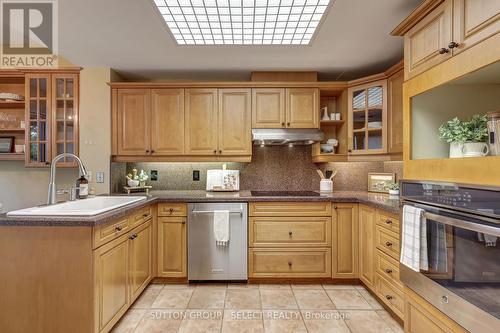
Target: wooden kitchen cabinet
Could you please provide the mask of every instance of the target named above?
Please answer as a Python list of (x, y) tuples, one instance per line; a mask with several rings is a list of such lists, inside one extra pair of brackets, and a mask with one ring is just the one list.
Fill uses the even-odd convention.
[(277, 88), (260, 88), (256, 89), (252, 89), (252, 128), (319, 128), (319, 89), (315, 88), (291, 88), (285, 89)]
[(148, 284), (153, 276), (152, 268), (153, 246), (153, 236), (151, 220), (136, 228), (129, 237), (130, 241), (130, 288), (129, 286), (131, 299), (136, 299)]
[(402, 69), (391, 75), (387, 80), (387, 100), (388, 98), (387, 107), (387, 151), (391, 154), (401, 154), (403, 151), (403, 92), (404, 72)]
[(452, 54), (448, 48), (448, 44), (452, 41), (452, 0), (446, 0), (414, 26), (405, 34), (404, 43), (405, 79), (409, 79), (450, 58)]
[(150, 119), (151, 137), (150, 150), (153, 155), (182, 155), (184, 151), (184, 89), (153, 89), (151, 92), (151, 112)]
[(359, 277), (363, 283), (372, 289), (375, 289), (375, 282), (374, 277), (375, 273), (374, 258), (375, 245), (374, 240), (374, 236), (376, 220), (376, 209), (363, 205), (359, 205)]
[(118, 91), (117, 98), (118, 109), (117, 118), (117, 142), (119, 155), (148, 155), (150, 150), (150, 130), (151, 126), (150, 115), (150, 89), (124, 89)]
[(387, 79), (377, 81), (353, 86), (348, 89), (348, 115), (349, 119), (348, 124), (349, 149), (348, 151), (350, 155), (386, 154), (387, 150)]
[[(58, 71), (47, 73), (26, 73), (25, 78), (25, 94), (26, 98), (25, 109), (25, 121), (26, 125), (25, 136), (25, 165), (29, 167), (48, 167), (54, 157), (62, 153), (72, 153), (78, 155), (79, 151), (79, 74), (75, 72), (69, 73)], [(71, 158), (65, 158), (58, 162), (58, 166), (67, 167), (74, 167), (77, 163)]]
[(186, 225), (186, 217), (158, 217), (158, 277), (171, 277), (180, 278), (187, 277), (187, 248)]
[(500, 2), (495, 0), (453, 0), (453, 41), (459, 45), (452, 50), (454, 55), (459, 53), (495, 34), (500, 31)]
[(251, 89), (219, 89), (219, 103), (217, 136), (218, 138), (218, 153), (221, 155), (252, 155), (251, 122)]
[(358, 243), (359, 233), (358, 204), (344, 203), (334, 203), (332, 213), (332, 278), (358, 278), (358, 267), (359, 247)]
[(285, 89), (277, 88), (254, 88), (252, 91), (252, 128), (283, 128), (286, 126), (285, 117)]
[(218, 127), (217, 117), (218, 111), (218, 89), (185, 89), (185, 152), (189, 155), (217, 155), (218, 151), (217, 141), (218, 137), (217, 133)]
[(290, 88), (286, 90), (286, 128), (319, 128), (319, 89), (313, 88)]
[(129, 303), (129, 235), (126, 234), (101, 247), (94, 251), (94, 286), (95, 318), (94, 322), (95, 328), (94, 332), (109, 331), (112, 327), (127, 310)]

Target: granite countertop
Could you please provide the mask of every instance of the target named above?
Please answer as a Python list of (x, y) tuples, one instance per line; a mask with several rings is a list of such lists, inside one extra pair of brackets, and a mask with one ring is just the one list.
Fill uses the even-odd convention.
[(330, 193), (312, 197), (296, 196), (285, 196), (281, 197), (271, 196), (252, 196), (251, 191), (227, 192), (208, 192), (200, 190), (170, 191), (151, 191), (147, 200), (136, 203), (93, 216), (51, 216), (17, 217), (9, 217), (4, 214), (0, 215), (0, 226), (81, 226), (90, 227), (106, 223), (126, 215), (137, 209), (156, 202), (241, 202), (264, 201), (298, 201), (315, 202), (319, 201), (324, 202), (353, 202), (365, 204), (388, 211), (395, 214), (399, 214), (400, 204), (399, 198), (390, 198), (388, 194), (373, 193), (362, 191), (337, 191)]

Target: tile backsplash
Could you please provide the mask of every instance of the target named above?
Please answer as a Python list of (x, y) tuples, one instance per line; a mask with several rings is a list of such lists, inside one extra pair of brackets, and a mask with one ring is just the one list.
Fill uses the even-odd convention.
[[(341, 162), (316, 164), (312, 163), (311, 146), (298, 146), (294, 147), (282, 146), (269, 146), (265, 147), (254, 147), (252, 161), (248, 163), (227, 163), (227, 169), (240, 170), (240, 190), (287, 190), (291, 191), (308, 190), (318, 190), (320, 179), (316, 172), (317, 168), (324, 170), (339, 170), (334, 180), (334, 190), (367, 190), (368, 172), (387, 172), (396, 173), (398, 178), (402, 175), (402, 162)], [(144, 169), (149, 175), (153, 169), (158, 171), (158, 181), (147, 181), (156, 190), (204, 190), (206, 185), (206, 170), (211, 169), (222, 169), (222, 163), (111, 163), (111, 192), (122, 192), (125, 185), (125, 174), (135, 168), (139, 170)], [(193, 181), (193, 170), (200, 170), (200, 181)]]

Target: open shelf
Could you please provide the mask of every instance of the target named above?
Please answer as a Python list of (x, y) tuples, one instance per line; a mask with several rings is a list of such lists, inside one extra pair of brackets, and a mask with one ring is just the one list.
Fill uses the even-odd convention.
[(25, 129), (21, 128), (0, 128), (0, 132), (25, 132)]
[(344, 124), (346, 122), (343, 120), (321, 120), (320, 123), (321, 126), (340, 126)]
[(25, 101), (6, 101), (0, 100), (0, 108), (24, 108), (25, 106)]

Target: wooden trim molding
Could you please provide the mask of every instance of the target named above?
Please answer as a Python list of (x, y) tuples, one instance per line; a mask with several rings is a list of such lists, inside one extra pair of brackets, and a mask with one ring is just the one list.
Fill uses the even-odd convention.
[(112, 162), (239, 162), (243, 163), (247, 162), (251, 162), (252, 157), (251, 155), (233, 156), (228, 156), (220, 155), (216, 156), (206, 155), (186, 155), (164, 156), (128, 156), (116, 155), (112, 157)]
[(416, 24), (445, 0), (425, 0), (414, 10), (410, 14), (407, 18), (400, 23), (389, 35), (396, 36), (403, 36), (407, 32)]
[(241, 81), (229, 82), (225, 81), (217, 82), (201, 82), (179, 81), (173, 81), (171, 82), (109, 82), (108, 85), (112, 88), (123, 88), (127, 89), (136, 88), (214, 88), (294, 88), (315, 88), (333, 90), (342, 90), (347, 88), (347, 81), (300, 82), (288, 82), (284, 81), (268, 82), (261, 82)]

